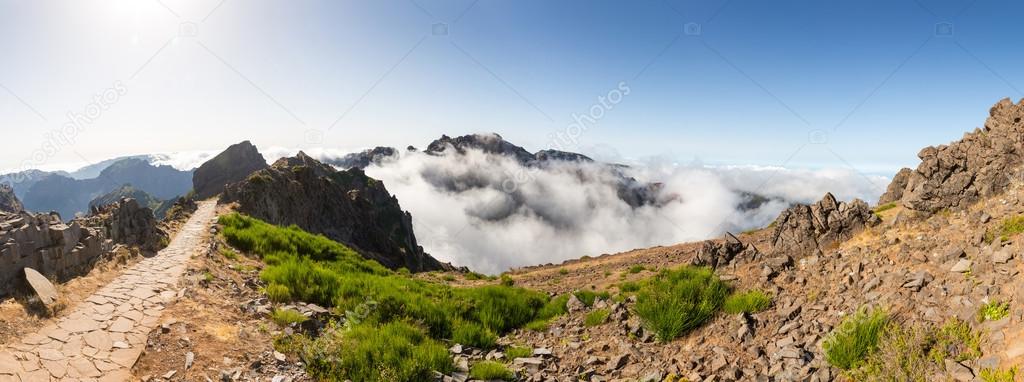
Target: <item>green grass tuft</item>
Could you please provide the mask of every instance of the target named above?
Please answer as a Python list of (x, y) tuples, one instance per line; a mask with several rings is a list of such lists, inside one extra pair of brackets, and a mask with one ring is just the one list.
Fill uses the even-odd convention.
[(1024, 215), (1022, 215), (1004, 219), (996, 229), (986, 235), (986, 240), (991, 243), (997, 236), (1004, 242), (1010, 239), (1011, 237), (1024, 232)]
[(497, 336), (489, 330), (479, 324), (471, 322), (459, 322), (455, 324), (452, 335), (452, 340), (456, 343), (481, 349), (491, 349), (495, 347), (497, 340)]
[(514, 346), (505, 349), (505, 353), (506, 359), (510, 360), (514, 360), (517, 358), (527, 358), (533, 355), (533, 351), (530, 347), (518, 347)]
[(574, 295), (587, 307), (592, 307), (597, 300), (607, 300), (611, 297), (609, 292), (605, 291), (599, 292), (590, 291), (586, 290), (581, 290), (574, 293)]
[(637, 264), (639, 265), (634, 265), (629, 268), (628, 271), (631, 274), (637, 274), (647, 269), (642, 265)]
[(288, 309), (276, 309), (271, 313), (271, 317), (274, 322), (281, 326), (287, 326), (291, 324), (295, 324), (302, 323), (308, 320), (308, 317), (294, 310)]
[(1009, 315), (1010, 308), (1009, 303), (997, 301), (993, 300), (983, 305), (979, 308), (978, 317), (978, 322), (991, 321), (996, 321), (1004, 318)]
[(723, 310), (727, 313), (731, 314), (750, 313), (755, 313), (763, 311), (771, 306), (772, 300), (771, 296), (760, 290), (753, 290), (742, 293), (731, 294), (724, 302)]
[(720, 309), (729, 291), (728, 286), (717, 277), (710, 268), (684, 267), (677, 270), (665, 270), (650, 280), (638, 293), (635, 309), (644, 326), (653, 332), (661, 342), (668, 342), (705, 323)]
[(493, 380), (498, 380), (511, 381), (514, 377), (513, 373), (504, 365), (500, 363), (492, 361), (482, 361), (473, 365), (470, 370), (470, 378), (476, 380), (488, 381)]
[(893, 202), (885, 204), (876, 207), (873, 212), (877, 214), (897, 207), (897, 203), (896, 202)]
[(611, 313), (609, 309), (597, 309), (587, 314), (584, 321), (584, 325), (587, 327), (592, 327), (600, 325), (605, 323)]
[(453, 364), (446, 347), (429, 337), (425, 331), (407, 323), (393, 322), (379, 326), (358, 325), (346, 330), (342, 328), (333, 328), (326, 331), (318, 338), (303, 347), (302, 358), (307, 363), (307, 371), (317, 380), (332, 380), (347, 379), (358, 382), (390, 382), (395, 381), (428, 382), (434, 381), (433, 372), (450, 373), (453, 369)]
[(823, 348), (826, 359), (831, 365), (843, 370), (850, 370), (860, 366), (877, 347), (880, 338), (889, 321), (888, 313), (881, 309), (870, 310), (865, 308), (858, 311), (844, 320), (826, 339), (823, 344)]
[(1008, 369), (1003, 370), (986, 368), (981, 370), (978, 377), (984, 382), (1015, 382), (1018, 371), (1018, 367), (1013, 367)]

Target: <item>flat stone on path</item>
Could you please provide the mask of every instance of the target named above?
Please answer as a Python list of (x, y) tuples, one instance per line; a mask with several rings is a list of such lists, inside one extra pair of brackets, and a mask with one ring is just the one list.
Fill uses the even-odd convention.
[[(210, 235), (209, 229), (215, 218), (215, 201), (201, 202), (199, 208), (167, 247), (155, 256), (141, 260), (117, 278), (69, 310), (67, 315), (35, 333), (27, 334), (6, 349), (0, 347), (0, 382), (5, 378), (22, 382), (61, 380), (127, 381), (131, 378), (131, 369), (144, 351), (147, 334), (158, 326), (160, 314), (176, 294), (171, 290), (179, 281), (189, 258), (201, 250), (202, 239)], [(53, 300), (56, 301), (56, 291), (45, 277), (30, 276), (34, 271), (26, 268), (26, 277), (38, 293), (45, 295), (47, 284), (53, 289)]]
[(23, 271), (25, 275), (26, 280), (32, 289), (36, 294), (44, 305), (49, 306), (53, 305), (57, 300), (57, 292), (55, 286), (44, 276), (34, 269), (25, 267)]

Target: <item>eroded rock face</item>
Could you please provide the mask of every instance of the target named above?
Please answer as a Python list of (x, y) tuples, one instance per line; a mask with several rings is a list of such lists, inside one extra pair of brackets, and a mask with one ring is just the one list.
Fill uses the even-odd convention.
[(807, 255), (826, 250), (831, 246), (847, 240), (866, 227), (874, 226), (882, 222), (875, 216), (866, 202), (856, 199), (851, 202), (838, 202), (832, 194), (828, 193), (819, 201), (811, 205), (796, 205), (782, 212), (775, 222), (775, 227), (771, 237), (774, 253), (781, 253), (793, 256)]
[(254, 145), (247, 140), (229, 147), (224, 151), (202, 165), (193, 173), (193, 189), (200, 200), (212, 197), (223, 192), (226, 185), (243, 180), (251, 174), (267, 167), (266, 161)]
[[(990, 109), (990, 115), (983, 128), (965, 134), (962, 139), (951, 144), (925, 148), (918, 154), (921, 164), (910, 174), (901, 196), (903, 206), (911, 210), (927, 213), (933, 213), (946, 208), (960, 208), (975, 202), (982, 198), (1001, 193), (1014, 177), (1019, 176), (1024, 150), (1024, 103), (1014, 104), (1010, 99), (1003, 99)], [(890, 188), (899, 187), (896, 181), (902, 179), (895, 179)]]
[(5, 184), (0, 184), (0, 211), (15, 213), (24, 210), (24, 207), (15, 194), (13, 187)]
[(159, 228), (158, 223), (151, 209), (140, 205), (135, 199), (125, 198), (118, 202), (95, 210), (90, 216), (79, 220), (85, 225), (102, 228), (108, 237), (116, 243), (137, 247), (147, 251), (155, 252), (166, 246), (168, 235)]
[(379, 164), (384, 160), (388, 158), (393, 157), (397, 154), (397, 150), (390, 147), (376, 147), (372, 149), (346, 155), (338, 159), (328, 161), (328, 163), (343, 169), (349, 169), (353, 168), (364, 169), (372, 164)]
[(245, 180), (228, 186), (222, 198), (223, 201), (239, 203), (238, 211), (277, 225), (296, 225), (308, 231), (319, 233), (350, 246), (365, 256), (393, 269), (404, 267), (414, 272), (437, 270), (447, 268), (428, 254), (418, 245), (413, 231), (411, 215), (402, 210), (396, 198), (387, 191), (382, 182), (368, 177), (359, 169), (339, 171), (300, 152), (296, 157), (280, 159), (270, 167), (254, 173)]

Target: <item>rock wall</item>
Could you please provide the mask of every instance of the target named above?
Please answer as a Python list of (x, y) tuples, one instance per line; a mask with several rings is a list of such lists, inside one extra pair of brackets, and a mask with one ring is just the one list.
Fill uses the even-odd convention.
[(27, 267), (35, 269), (44, 275), (63, 279), (89, 270), (97, 258), (106, 253), (112, 248), (112, 242), (106, 239), (101, 231), (93, 228), (83, 227), (77, 220), (66, 225), (57, 214), (4, 213), (0, 212), (0, 269), (0, 295), (8, 294), (21, 276), (23, 268)]

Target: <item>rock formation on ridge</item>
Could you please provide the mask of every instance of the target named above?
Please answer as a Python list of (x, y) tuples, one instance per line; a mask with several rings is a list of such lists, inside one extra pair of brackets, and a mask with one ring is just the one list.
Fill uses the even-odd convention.
[(819, 251), (823, 252), (832, 245), (847, 240), (864, 228), (876, 225), (881, 222), (864, 201), (857, 199), (850, 202), (838, 202), (831, 193), (827, 193), (821, 200), (809, 206), (801, 204), (793, 206), (782, 212), (774, 222), (775, 226), (771, 238), (774, 253), (783, 253), (794, 257), (813, 254)]
[(429, 255), (418, 245), (413, 230), (411, 215), (402, 210), (396, 198), (390, 194), (381, 182), (367, 176), (359, 169), (339, 171), (300, 152), (296, 157), (280, 159), (268, 168), (255, 172), (245, 180), (228, 186), (221, 200), (239, 203), (238, 211), (277, 225), (296, 225), (306, 230), (321, 234), (352, 247), (363, 255), (393, 269), (404, 268), (414, 272), (438, 270), (446, 267)]
[(253, 144), (248, 141), (243, 141), (228, 148), (196, 169), (192, 177), (193, 189), (197, 198), (201, 200), (212, 197), (224, 191), (224, 187), (229, 184), (243, 180), (252, 173), (267, 167), (266, 161)]

